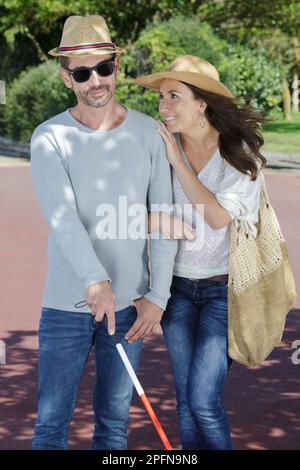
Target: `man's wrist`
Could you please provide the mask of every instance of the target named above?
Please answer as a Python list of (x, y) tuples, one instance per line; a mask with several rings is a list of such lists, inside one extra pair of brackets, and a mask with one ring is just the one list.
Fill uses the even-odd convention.
[(144, 298), (155, 307), (161, 311), (163, 313), (164, 310), (159, 306), (152, 301), (145, 297)]
[(101, 288), (108, 287), (109, 287), (111, 283), (110, 280), (104, 280), (100, 281), (96, 281), (92, 284), (87, 287), (87, 290), (92, 287), (96, 286), (97, 285), (101, 287)]
[(157, 308), (163, 312), (164, 310), (159, 306), (152, 301), (146, 297), (144, 296), (145, 297), (141, 297), (133, 300), (135, 301), (133, 302), (139, 302), (137, 301), (145, 300), (150, 303)]

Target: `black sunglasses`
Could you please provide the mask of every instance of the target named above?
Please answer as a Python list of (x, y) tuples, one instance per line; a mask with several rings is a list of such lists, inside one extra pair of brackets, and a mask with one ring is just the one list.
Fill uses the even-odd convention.
[(114, 72), (115, 66), (115, 60), (104, 61), (99, 63), (93, 67), (82, 67), (71, 70), (66, 67), (65, 68), (74, 79), (76, 82), (81, 83), (88, 81), (92, 75), (92, 71), (96, 71), (99, 76), (103, 77), (110, 76)]

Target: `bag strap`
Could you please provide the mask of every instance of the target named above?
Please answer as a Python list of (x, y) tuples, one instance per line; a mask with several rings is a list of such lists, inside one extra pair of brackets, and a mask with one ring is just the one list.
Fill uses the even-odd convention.
[(268, 208), (270, 205), (270, 201), (267, 189), (264, 175), (261, 169), (262, 186), (261, 191), (262, 196), (265, 198)]

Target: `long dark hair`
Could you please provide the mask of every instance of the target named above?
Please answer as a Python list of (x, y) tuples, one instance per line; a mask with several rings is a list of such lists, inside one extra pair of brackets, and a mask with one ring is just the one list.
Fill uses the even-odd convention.
[(184, 82), (183, 83), (191, 90), (195, 99), (204, 101), (207, 105), (205, 112), (206, 118), (219, 133), (219, 147), (221, 156), (240, 172), (246, 174), (251, 175), (251, 180), (255, 180), (258, 174), (259, 168), (265, 166), (266, 160), (260, 152), (260, 148), (265, 143), (260, 131), (261, 124), (270, 120), (252, 109), (248, 106), (240, 107), (236, 104), (235, 99), (206, 91)]

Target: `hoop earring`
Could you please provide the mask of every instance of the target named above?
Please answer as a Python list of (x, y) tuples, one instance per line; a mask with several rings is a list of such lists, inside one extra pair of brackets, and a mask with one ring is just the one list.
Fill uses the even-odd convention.
[(204, 113), (203, 111), (200, 123), (200, 127), (203, 129), (205, 126)]

